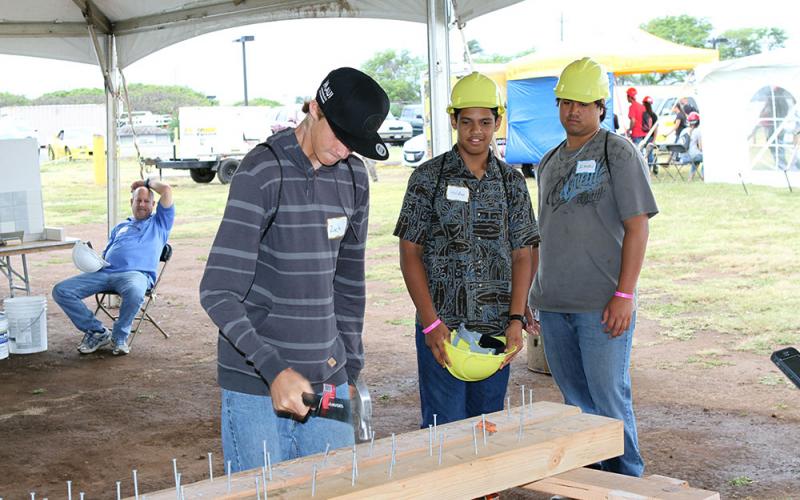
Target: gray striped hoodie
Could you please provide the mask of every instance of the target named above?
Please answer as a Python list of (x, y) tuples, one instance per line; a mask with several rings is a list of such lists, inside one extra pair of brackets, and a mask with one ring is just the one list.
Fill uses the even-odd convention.
[[(281, 179), (280, 168), (272, 152), (261, 144), (244, 157), (232, 180), (225, 212), (210, 252), (200, 288), (200, 302), (218, 328), (218, 381), (221, 387), (238, 392), (261, 395), (269, 394), (269, 385), (282, 370), (291, 367), (309, 380), (317, 392), (323, 383), (354, 383), (363, 365), (362, 331), (365, 306), (365, 255), (368, 221), (369, 194), (367, 173), (362, 161), (351, 156), (349, 160), (354, 172), (354, 178), (344, 162), (314, 169), (297, 142), (292, 128), (268, 138), (282, 166), (283, 182), (279, 208), (273, 224), (262, 238), (268, 223), (275, 211)], [(329, 223), (347, 217), (346, 231), (343, 237), (329, 238)]]

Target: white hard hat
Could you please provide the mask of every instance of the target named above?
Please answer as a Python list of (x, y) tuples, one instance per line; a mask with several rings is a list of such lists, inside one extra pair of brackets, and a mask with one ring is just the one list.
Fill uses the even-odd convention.
[(72, 253), (72, 259), (77, 268), (83, 272), (88, 273), (96, 272), (109, 264), (84, 242), (80, 241), (74, 245)]

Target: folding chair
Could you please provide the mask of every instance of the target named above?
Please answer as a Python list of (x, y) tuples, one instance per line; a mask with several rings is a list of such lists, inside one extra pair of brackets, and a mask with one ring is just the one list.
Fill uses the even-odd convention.
[(670, 155), (670, 160), (668, 166), (674, 168), (681, 180), (686, 180), (681, 170), (683, 168), (691, 165), (692, 163), (681, 161), (681, 156), (687, 152), (687, 147), (683, 144), (677, 143), (675, 144), (666, 144), (665, 146)]
[[(157, 288), (162, 278), (165, 269), (172, 255), (172, 245), (166, 244), (163, 248), (160, 258), (160, 268), (155, 283), (145, 293), (145, 300), (140, 308), (139, 312), (134, 319), (135, 326), (131, 330), (127, 343), (130, 347), (143, 322), (151, 323), (166, 338), (171, 337), (160, 326), (148, 312), (149, 307), (156, 297)], [(105, 304), (106, 297), (119, 296), (115, 291), (107, 290), (94, 295), (97, 305), (95, 312), (96, 315), (101, 309), (113, 322), (117, 320), (119, 316), (112, 313), (110, 306)]]

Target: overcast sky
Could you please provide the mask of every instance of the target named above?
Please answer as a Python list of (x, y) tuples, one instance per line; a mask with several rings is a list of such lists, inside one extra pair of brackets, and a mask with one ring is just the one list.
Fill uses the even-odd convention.
[[(265, 97), (291, 104), (297, 95), (311, 95), (322, 78), (332, 68), (345, 65), (359, 67), (375, 52), (389, 48), (406, 49), (423, 58), (426, 54), (426, 30), (424, 24), (366, 19), (308, 19), (245, 26), (204, 35), (175, 45), (145, 58), (125, 69), (126, 80), (130, 82), (188, 86), (207, 95), (215, 95), (224, 105), (243, 100), (241, 45), (232, 41), (242, 35), (255, 35), (255, 41), (247, 43), (248, 94), (250, 98)], [(590, 40), (605, 32), (630, 30), (655, 17), (684, 14), (707, 18), (714, 27), (714, 35), (731, 28), (751, 27), (781, 27), (790, 36), (787, 46), (800, 48), (800, 27), (793, 9), (794, 1), (770, 1), (733, 3), (729, 0), (671, 0), (660, 2), (611, 1), (601, 5), (595, 0), (574, 0), (567, 2), (525, 0), (520, 3), (469, 22), (465, 29), (466, 40), (476, 39), (488, 53), (514, 54), (531, 47), (541, 46), (559, 39), (563, 20), (564, 38), (570, 40)], [(4, 75), (0, 81), (0, 91), (35, 97), (50, 91), (82, 87), (103, 87), (98, 68), (94, 66), (34, 58), (0, 55)], [(462, 52), (460, 36), (453, 34), (451, 44), (451, 57), (456, 60)]]

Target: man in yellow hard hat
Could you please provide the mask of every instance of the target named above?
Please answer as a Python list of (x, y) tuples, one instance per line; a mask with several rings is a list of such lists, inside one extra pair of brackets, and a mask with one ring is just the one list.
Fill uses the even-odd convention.
[(435, 421), (442, 423), (502, 410), (509, 374), (508, 364), (514, 355), (506, 356), (498, 371), (479, 381), (466, 381), (455, 376), (462, 370), (446, 369), (451, 363), (444, 346), (451, 340), (451, 331), (462, 326), (463, 331), (479, 335), (482, 347), (493, 342), (492, 336), (506, 336), (505, 353), (518, 353), (522, 345), (522, 330), (525, 325), (526, 297), (535, 267), (535, 249), (540, 239), (526, 183), (521, 174), (496, 157), (490, 147), (494, 134), (500, 127), (505, 110), (496, 82), (477, 72), (461, 78), (454, 86), (448, 111), (452, 126), (457, 132), (457, 144), (449, 151), (419, 166), (411, 175), (394, 234), (400, 238), (400, 263), (407, 288), (416, 308), (416, 340), (423, 429)]
[(632, 404), (629, 368), (631, 347), (636, 315), (636, 284), (643, 263), (648, 235), (648, 220), (658, 212), (649, 181), (647, 166), (633, 144), (625, 138), (601, 128), (609, 95), (609, 83), (606, 71), (595, 61), (585, 58), (574, 62), (564, 69), (555, 88), (556, 101), (566, 140), (544, 155), (538, 170), (539, 211), (541, 235), (540, 262), (531, 293), (531, 303), (539, 312), (546, 356), (550, 370), (567, 404), (579, 406), (584, 412), (620, 419), (624, 424), (624, 455), (600, 463), (604, 470), (641, 477), (644, 467), (640, 453)]

